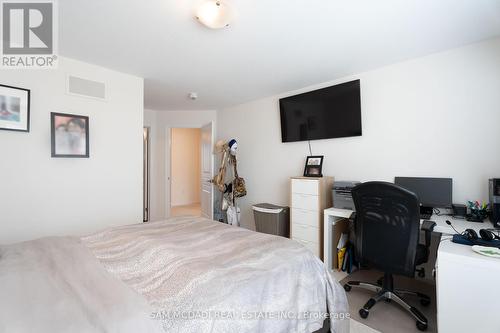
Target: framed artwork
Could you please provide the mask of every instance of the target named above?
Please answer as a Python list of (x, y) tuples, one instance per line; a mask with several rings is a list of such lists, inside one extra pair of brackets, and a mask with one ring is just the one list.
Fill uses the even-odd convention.
[(29, 132), (30, 128), (30, 90), (21, 88), (3, 85), (0, 85), (0, 130), (7, 130), (14, 131)]
[(324, 156), (307, 156), (306, 161), (304, 172), (304, 177), (322, 177), (322, 168), (323, 160)]
[(52, 157), (75, 158), (89, 158), (89, 118), (85, 116), (57, 113), (51, 113), (51, 137)]

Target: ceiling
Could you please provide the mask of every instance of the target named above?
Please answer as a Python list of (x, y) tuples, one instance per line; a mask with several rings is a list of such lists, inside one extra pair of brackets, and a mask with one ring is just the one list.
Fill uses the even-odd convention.
[[(500, 35), (500, 1), (496, 0), (270, 0), (257, 1), (241, 0), (226, 0), (239, 12), (233, 24), (222, 30), (209, 30), (193, 19), (193, 12), (200, 0), (59, 0), (60, 26), (59, 50), (62, 55), (140, 76), (145, 78), (145, 108), (160, 110), (217, 109), (331, 80), (403, 60), (444, 50)], [(199, 100), (189, 101), (188, 92), (198, 92)]]

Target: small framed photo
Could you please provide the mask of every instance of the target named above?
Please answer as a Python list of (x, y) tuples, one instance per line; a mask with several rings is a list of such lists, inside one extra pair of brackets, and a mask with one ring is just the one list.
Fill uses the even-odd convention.
[(324, 156), (308, 156), (306, 160), (306, 162), (304, 172), (304, 177), (322, 177), (322, 168), (323, 160)]
[(89, 118), (85, 116), (57, 113), (51, 113), (51, 137), (52, 157), (81, 158), (89, 158)]
[(3, 85), (0, 85), (0, 130), (7, 130), (14, 131), (29, 132), (30, 128), (30, 90), (21, 88)]

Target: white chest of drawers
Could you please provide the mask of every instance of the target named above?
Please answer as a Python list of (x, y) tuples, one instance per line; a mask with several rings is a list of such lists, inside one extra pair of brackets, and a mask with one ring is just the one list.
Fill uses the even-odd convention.
[(310, 250), (321, 259), (323, 258), (323, 210), (331, 206), (332, 198), (332, 193), (333, 177), (312, 178), (306, 177), (293, 177), (291, 180), (290, 194), (291, 192), (291, 238), (300, 243)]

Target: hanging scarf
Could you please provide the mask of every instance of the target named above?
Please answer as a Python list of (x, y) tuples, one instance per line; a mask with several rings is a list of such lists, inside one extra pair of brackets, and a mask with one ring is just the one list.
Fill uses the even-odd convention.
[(228, 144), (225, 144), (222, 149), (222, 155), (221, 162), (218, 173), (214, 176), (211, 182), (216, 186), (219, 191), (223, 193), (226, 192), (227, 187), (225, 183), (226, 167), (227, 164), (229, 159), (229, 149), (227, 145)]

